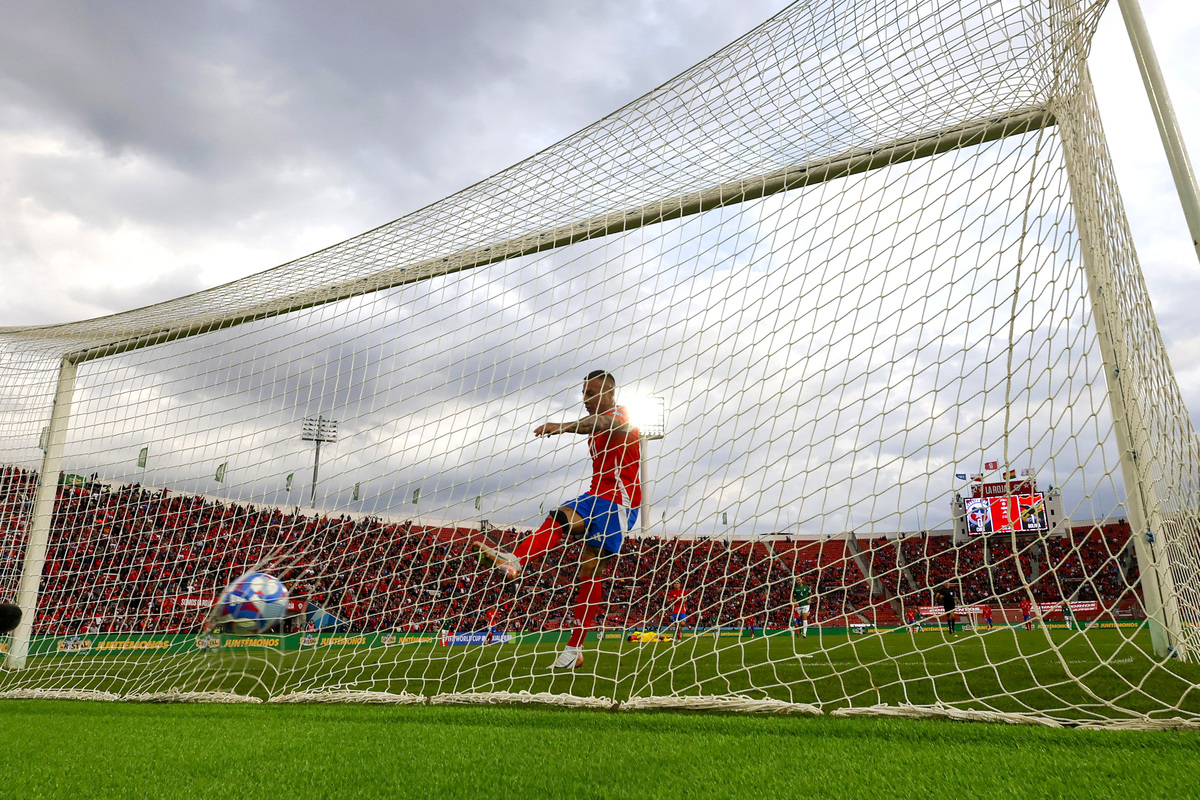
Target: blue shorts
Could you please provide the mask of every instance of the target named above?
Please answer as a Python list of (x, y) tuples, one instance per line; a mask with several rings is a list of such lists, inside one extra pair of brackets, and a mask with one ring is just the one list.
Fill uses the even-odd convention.
[[(585, 494), (575, 499), (567, 502), (562, 505), (573, 509), (583, 517), (586, 525), (585, 544), (591, 545), (612, 554), (619, 553), (623, 539), (624, 531), (632, 528), (637, 518), (637, 510), (630, 510), (610, 501), (589, 494)], [(626, 526), (625, 517), (629, 518)]]
[(671, 618), (672, 622), (682, 622), (686, 620), (687, 613), (674, 613)]

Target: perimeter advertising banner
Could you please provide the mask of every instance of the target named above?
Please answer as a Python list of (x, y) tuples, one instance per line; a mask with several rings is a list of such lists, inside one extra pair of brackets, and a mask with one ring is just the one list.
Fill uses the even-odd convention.
[[(467, 633), (459, 633), (451, 634), (441, 637), (441, 644), (446, 646), (465, 645), (482, 645), (487, 644), (488, 632), (471, 632)], [(513, 641), (512, 637), (507, 633), (498, 633), (493, 636), (492, 644), (506, 644)]]

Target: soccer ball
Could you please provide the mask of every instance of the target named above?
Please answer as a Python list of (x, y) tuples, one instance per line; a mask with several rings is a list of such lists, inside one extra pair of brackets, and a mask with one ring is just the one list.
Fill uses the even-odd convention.
[(219, 599), (217, 611), (217, 622), (221, 630), (227, 633), (246, 635), (263, 633), (281, 621), (286, 613), (288, 593), (282, 582), (273, 576), (265, 573), (249, 573), (239, 578), (226, 588)]

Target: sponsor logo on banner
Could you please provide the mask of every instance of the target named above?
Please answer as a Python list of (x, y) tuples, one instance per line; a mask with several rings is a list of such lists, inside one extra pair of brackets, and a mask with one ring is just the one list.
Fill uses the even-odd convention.
[(211, 606), (215, 602), (213, 598), (197, 596), (184, 596), (176, 599), (176, 605), (187, 608), (187, 607), (206, 608)]
[[(984, 607), (976, 605), (970, 606), (956, 606), (953, 612), (957, 615), (982, 615)], [(941, 616), (945, 614), (944, 609), (940, 606), (921, 606), (917, 609), (920, 616)]]
[(120, 639), (116, 640), (100, 640), (95, 645), (95, 649), (100, 650), (153, 650), (168, 649), (172, 644), (170, 640), (160, 639)]
[(320, 644), (326, 646), (357, 646), (366, 644), (366, 635), (358, 635), (356, 636), (325, 636), (321, 637)]
[(407, 635), (399, 636), (394, 633), (388, 633), (380, 637), (379, 643), (384, 646), (414, 644), (423, 644), (434, 643), (438, 641), (437, 637), (430, 635)]
[(243, 649), (253, 647), (260, 647), (280, 649), (281, 643), (278, 638), (274, 638), (256, 637), (257, 638), (230, 638), (223, 641), (221, 647), (225, 649)]
[(300, 647), (330, 646), (359, 646), (368, 644), (366, 635), (333, 635), (303, 634), (300, 639)]
[(196, 648), (206, 650), (219, 649), (221, 645), (221, 639), (219, 635), (211, 634), (204, 634), (196, 637), (194, 641)]
[(1025, 495), (1034, 494), (1033, 485), (1027, 480), (1022, 481), (1015, 481), (978, 484), (976, 497), (993, 497)]
[(56, 650), (59, 652), (70, 653), (85, 652), (91, 649), (93, 645), (92, 640), (79, 637), (72, 637), (64, 640), (59, 640), (56, 644)]
[[(487, 643), (487, 638), (488, 634), (485, 632), (475, 632), (450, 635), (444, 638), (444, 644), (449, 646), (458, 645), (481, 645)], [(505, 644), (512, 642), (512, 637), (506, 633), (498, 633), (494, 636), (492, 644)]]
[(291, 613), (304, 612), (307, 608), (307, 601), (302, 599), (297, 599), (289, 598), (287, 602), (287, 611)]

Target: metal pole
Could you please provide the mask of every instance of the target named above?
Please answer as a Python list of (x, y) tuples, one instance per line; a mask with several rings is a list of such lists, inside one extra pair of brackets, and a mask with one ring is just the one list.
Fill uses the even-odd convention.
[(1197, 182), (1151, 41), (1139, 3), (1135, 0), (1118, 0), (1132, 46), (1156, 121), (1196, 253), (1200, 259), (1200, 191), (1197, 187)]
[(21, 669), (25, 667), (36, 617), (38, 594), (46, 553), (55, 503), (62, 452), (69, 423), (77, 366), (67, 355), (61, 363), (49, 428), (48, 441), (39, 478), (30, 530), (17, 597), (22, 616), (12, 638), (6, 664), (8, 669)]
[(650, 494), (650, 484), (648, 470), (648, 439), (642, 437), (639, 450), (640, 458), (639, 470), (641, 493), (641, 502), (639, 515), (641, 532), (644, 537), (649, 535), (649, 521), (651, 509)]
[(320, 451), (321, 447), (321, 439), (317, 438), (315, 442), (315, 446), (314, 469), (311, 490), (310, 507), (316, 508), (315, 500), (317, 487)]

